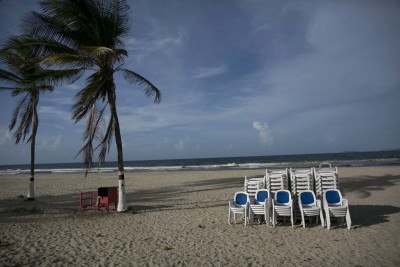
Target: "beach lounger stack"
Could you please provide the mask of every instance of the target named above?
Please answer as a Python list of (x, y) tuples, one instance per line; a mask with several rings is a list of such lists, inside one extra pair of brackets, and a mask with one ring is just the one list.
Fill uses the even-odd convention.
[(291, 167), (290, 172), (290, 178), (291, 190), (292, 196), (297, 196), (300, 192), (308, 190), (314, 190), (314, 180), (313, 169), (292, 169)]
[(313, 170), (312, 168), (306, 169), (296, 169), (290, 168), (289, 175), (290, 173), (290, 189), (293, 199), (294, 204), (295, 202), (294, 208), (294, 212), (295, 220), (296, 220), (301, 217), (301, 213), (299, 208), (297, 204), (298, 200), (298, 195), (302, 192), (307, 191), (309, 190), (314, 191), (314, 181)]
[(231, 201), (229, 205), (229, 218), (228, 223), (231, 223), (231, 214), (235, 215), (240, 213), (244, 215), (245, 226), (248, 223), (253, 224), (257, 218), (261, 224), (264, 220), (267, 225), (270, 221), (275, 226), (279, 219), (283, 218), (284, 223), (286, 218), (290, 217), (292, 228), (297, 218), (301, 218), (301, 223), (305, 228), (305, 222), (306, 218), (316, 218), (316, 223), (320, 218), (322, 227), (326, 226), (330, 228), (332, 219), (338, 219), (339, 222), (347, 224), (347, 228), (351, 229), (351, 221), (349, 208), (347, 199), (343, 199), (341, 193), (338, 188), (338, 171), (337, 167), (333, 167), (330, 163), (324, 162), (319, 165), (319, 167), (294, 169), (266, 169), (265, 176), (259, 177), (245, 177), (244, 186), (244, 192), (238, 192), (235, 196), (235, 201)]
[[(315, 192), (317, 196), (318, 197), (322, 197), (324, 191), (328, 190), (329, 189), (338, 189), (338, 174), (337, 167), (332, 167), (331, 164), (327, 163), (322, 163), (319, 168), (314, 168), (315, 184)], [(328, 168), (321, 166), (324, 164), (329, 164)]]
[(251, 178), (246, 176), (245, 178), (244, 187), (244, 191), (248, 193), (250, 197), (254, 197), (258, 189), (265, 189), (265, 176), (261, 177), (255, 177)]
[(351, 224), (352, 224), (351, 220), (349, 207), (348, 200), (343, 198), (340, 190), (336, 189), (329, 189), (323, 192), (323, 206), (325, 213), (327, 228), (329, 230), (331, 226), (331, 218), (337, 218), (343, 225), (346, 221), (347, 229), (351, 230)]
[(310, 218), (312, 217), (316, 217), (316, 223), (318, 223), (318, 219), (322, 220), (321, 221), (321, 226), (324, 227), (324, 221), (323, 210), (321, 202), (321, 200), (317, 199), (314, 192), (311, 190), (307, 190), (305, 191), (299, 192), (298, 199), (298, 205), (300, 212), (301, 219), (301, 223), (304, 229), (305, 227), (305, 221), (306, 217)]
[(254, 199), (250, 199), (249, 209), (248, 214), (248, 220), (250, 224), (254, 223), (256, 217), (260, 218), (259, 219), (260, 224), (263, 218), (265, 222), (268, 225), (271, 220), (270, 221), (271, 208), (272, 203), (271, 205), (272, 198), (271, 200), (271, 195), (268, 189), (259, 189), (256, 193)]
[(288, 171), (287, 169), (279, 170), (268, 170), (267, 168), (266, 173), (266, 189), (268, 189), (271, 193), (275, 194), (278, 190), (288, 190)]
[(282, 217), (285, 218), (289, 217), (290, 219), (291, 225), (293, 229), (294, 225), (294, 215), (293, 208), (294, 208), (291, 194), (289, 190), (277, 190), (275, 194), (274, 198), (272, 202), (272, 223), (274, 228), (278, 221), (278, 217)]

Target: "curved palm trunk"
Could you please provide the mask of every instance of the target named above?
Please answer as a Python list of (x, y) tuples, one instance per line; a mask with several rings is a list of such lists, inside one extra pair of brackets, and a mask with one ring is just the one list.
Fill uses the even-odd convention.
[(32, 121), (33, 119), (32, 126), (32, 134), (30, 142), (31, 142), (31, 159), (30, 172), (29, 187), (27, 199), (30, 200), (34, 200), (35, 198), (34, 182), (35, 162), (35, 145), (36, 135), (38, 127), (39, 122), (36, 108), (37, 98), (33, 99), (34, 103), (32, 103), (32, 108), (33, 116)]
[(111, 115), (113, 119), (114, 123), (115, 137), (117, 149), (118, 157), (118, 166), (119, 186), (118, 199), (118, 203), (117, 212), (123, 212), (127, 210), (126, 198), (125, 193), (124, 167), (122, 141), (117, 112), (116, 107), (115, 88), (112, 93), (108, 95), (109, 104), (111, 112)]

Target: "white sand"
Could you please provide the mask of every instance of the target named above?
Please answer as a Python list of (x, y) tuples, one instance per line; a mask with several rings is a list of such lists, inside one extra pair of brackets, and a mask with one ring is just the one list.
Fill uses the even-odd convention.
[(337, 225), (330, 230), (309, 223), (304, 230), (298, 221), (294, 229), (287, 225), (270, 226), (257, 224), (245, 227), (242, 223), (227, 225), (227, 204), (236, 191), (242, 190), (245, 175), (263, 175), (263, 170), (171, 172), (150, 172), (126, 173), (126, 184), (128, 212), (123, 213), (88, 210), (79, 211), (79, 192), (89, 188), (104, 186), (116, 186), (118, 182), (116, 173), (92, 174), (86, 178), (76, 174), (41, 174), (36, 177), (37, 200), (28, 202), (18, 197), (27, 191), (29, 177), (20, 175), (0, 176), (0, 266), (194, 266), (400, 266), (400, 167), (339, 168), (340, 185), (345, 197), (349, 199), (353, 224), (352, 231)]

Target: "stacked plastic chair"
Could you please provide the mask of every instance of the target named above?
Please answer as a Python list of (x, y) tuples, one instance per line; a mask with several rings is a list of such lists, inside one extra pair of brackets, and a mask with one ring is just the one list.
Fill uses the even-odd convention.
[(254, 178), (250, 178), (246, 176), (245, 178), (244, 185), (244, 191), (248, 193), (250, 197), (254, 197), (258, 189), (265, 189), (265, 176), (261, 177)]
[(293, 205), (293, 203), (292, 198), (289, 190), (278, 190), (275, 194), (275, 196), (272, 203), (272, 223), (274, 227), (277, 223), (278, 217), (290, 217), (290, 220), (292, 228), (294, 227)]
[(275, 193), (279, 190), (285, 190), (289, 189), (288, 184), (288, 171), (287, 169), (279, 170), (270, 170), (266, 169), (266, 174), (265, 178), (266, 182), (266, 189), (268, 189), (271, 193)]
[(314, 192), (311, 190), (307, 190), (299, 193), (298, 200), (301, 217), (301, 222), (303, 226), (304, 229), (305, 227), (305, 217), (316, 217), (317, 219), (317, 224), (318, 222), (318, 217), (321, 221), (321, 226), (324, 227), (324, 219), (322, 209), (321, 201), (317, 199), (316, 198)]
[(269, 224), (270, 220), (271, 199), (271, 195), (268, 189), (261, 189), (256, 192), (255, 197), (254, 199), (250, 199), (250, 202), (248, 214), (249, 218), (248, 220), (250, 224), (254, 223), (255, 215), (259, 216), (263, 216), (267, 225)]
[(324, 191), (328, 190), (329, 189), (337, 189), (339, 188), (338, 183), (338, 172), (337, 167), (332, 167), (330, 163), (325, 162), (320, 164), (319, 168), (314, 168), (315, 184), (315, 190), (317, 197), (322, 197)]
[(347, 199), (343, 199), (341, 192), (337, 189), (329, 189), (323, 192), (323, 207), (325, 211), (327, 227), (329, 231), (331, 224), (331, 218), (335, 217), (339, 218), (343, 221), (345, 220), (349, 231), (351, 228), (351, 220), (349, 208)]
[(308, 190), (314, 190), (314, 180), (313, 169), (299, 169), (295, 170), (291, 168), (290, 171), (290, 178), (291, 190), (292, 196), (297, 196), (300, 192)]
[(248, 208), (250, 201), (249, 194), (245, 192), (236, 192), (234, 196), (234, 199), (229, 201), (228, 212), (228, 224), (231, 224), (231, 214), (233, 214), (234, 221), (236, 224), (237, 214), (243, 214), (244, 219), (244, 223), (246, 226), (248, 219)]
[[(310, 190), (314, 191), (314, 181), (313, 170), (312, 168), (308, 169), (294, 169), (290, 168), (289, 175), (290, 173), (290, 189), (293, 199), (294, 202), (297, 203), (299, 193)], [(296, 203), (294, 206), (294, 213), (296, 220), (301, 217), (301, 212), (298, 205)]]

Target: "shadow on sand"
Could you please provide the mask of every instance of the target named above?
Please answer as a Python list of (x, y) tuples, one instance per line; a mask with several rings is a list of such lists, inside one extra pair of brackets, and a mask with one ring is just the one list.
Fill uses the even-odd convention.
[(389, 215), (394, 214), (400, 212), (400, 208), (395, 206), (387, 205), (350, 205), (350, 212), (352, 220), (353, 228), (360, 228), (384, 223), (389, 222)]
[(384, 190), (393, 186), (400, 183), (400, 176), (386, 175), (384, 176), (361, 176), (355, 177), (339, 180), (339, 184), (341, 189), (344, 194), (352, 192), (357, 192), (360, 198), (367, 198), (371, 196), (375, 192)]

